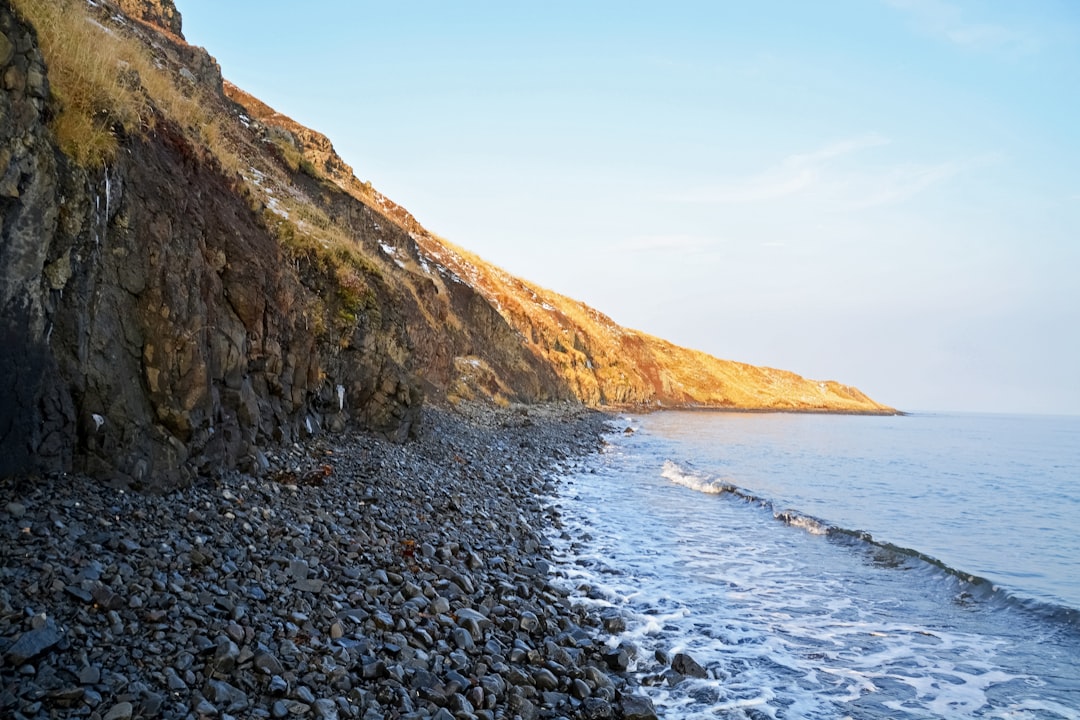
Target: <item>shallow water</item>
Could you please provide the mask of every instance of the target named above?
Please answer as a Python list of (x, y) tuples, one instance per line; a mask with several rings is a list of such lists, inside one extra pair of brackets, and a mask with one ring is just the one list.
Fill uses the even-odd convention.
[[(568, 584), (589, 589), (597, 604), (616, 606), (630, 618), (627, 632), (612, 642), (629, 641), (639, 648), (635, 667), (667, 717), (750, 718), (1080, 718), (1080, 624), (1077, 620), (1080, 538), (1069, 514), (1080, 508), (1076, 478), (1080, 478), (1080, 419), (937, 416), (874, 418), (833, 416), (661, 413), (626, 420), (637, 432), (611, 435), (609, 449), (592, 467), (567, 477), (559, 503), (564, 523), (560, 570)], [(687, 652), (709, 670), (710, 678), (670, 683), (653, 651)]]

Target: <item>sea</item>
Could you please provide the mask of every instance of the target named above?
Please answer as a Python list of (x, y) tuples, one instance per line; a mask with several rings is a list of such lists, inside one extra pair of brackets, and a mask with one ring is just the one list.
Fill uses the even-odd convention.
[[(557, 580), (584, 602), (626, 624), (608, 641), (632, 654), (630, 671), (664, 718), (1004, 718), (1080, 718), (1080, 417), (926, 413), (882, 417), (839, 415), (671, 411), (615, 418), (603, 453), (564, 471), (555, 503), (560, 524), (553, 532)], [(707, 677), (685, 677), (671, 671), (670, 660), (682, 652), (702, 666)]]

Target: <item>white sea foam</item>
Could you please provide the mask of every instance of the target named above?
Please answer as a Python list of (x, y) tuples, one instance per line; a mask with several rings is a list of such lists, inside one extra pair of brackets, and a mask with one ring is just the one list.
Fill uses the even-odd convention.
[(689, 489), (708, 494), (720, 494), (731, 490), (733, 486), (716, 479), (711, 479), (707, 476), (686, 470), (670, 460), (665, 460), (661, 473), (662, 477)]

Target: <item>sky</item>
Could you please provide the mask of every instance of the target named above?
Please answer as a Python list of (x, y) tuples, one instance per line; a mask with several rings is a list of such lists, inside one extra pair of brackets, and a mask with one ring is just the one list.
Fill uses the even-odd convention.
[(208, 48), (228, 79), (298, 121), (327, 135), (358, 176), (410, 211), (429, 230), (536, 284), (586, 302), (625, 325), (717, 356), (855, 385), (879, 401), (906, 410), (1080, 414), (1080, 3), (1073, 0), (835, 0), (514, 2), (177, 0), (188, 41)]

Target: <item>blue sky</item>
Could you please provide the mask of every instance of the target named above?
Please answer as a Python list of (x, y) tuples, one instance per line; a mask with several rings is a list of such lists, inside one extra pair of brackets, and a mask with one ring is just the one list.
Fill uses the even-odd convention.
[(359, 176), (408, 209), (430, 230), (533, 282), (587, 302), (626, 325), (723, 357), (854, 384), (881, 401), (904, 409), (1080, 413), (1080, 2), (1052, 1), (836, 0), (821, 2), (307, 2), (178, 0), (188, 41), (208, 47), (227, 78), (293, 118), (328, 135)]

